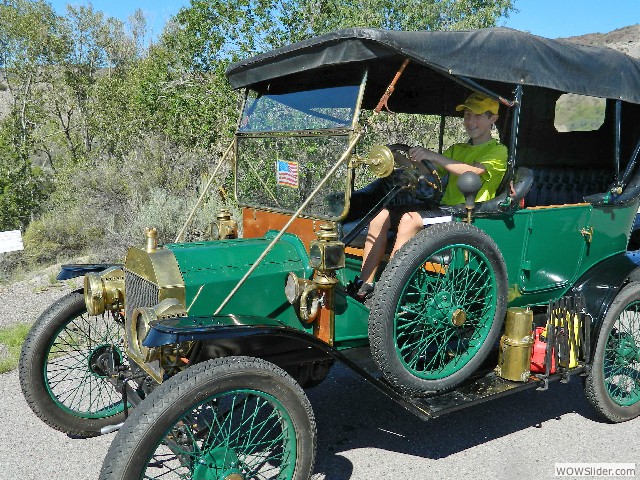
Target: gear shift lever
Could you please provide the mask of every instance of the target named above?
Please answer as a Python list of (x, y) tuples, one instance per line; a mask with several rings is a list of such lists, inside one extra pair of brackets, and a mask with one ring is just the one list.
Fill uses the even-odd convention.
[(467, 210), (467, 223), (471, 223), (471, 213), (475, 206), (475, 198), (482, 185), (482, 180), (478, 174), (471, 172), (466, 172), (458, 177), (457, 184), (458, 188), (465, 197), (465, 206)]

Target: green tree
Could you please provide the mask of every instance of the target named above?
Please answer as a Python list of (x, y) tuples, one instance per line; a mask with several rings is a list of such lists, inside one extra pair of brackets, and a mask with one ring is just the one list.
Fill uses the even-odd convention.
[[(231, 90), (224, 74), (230, 62), (336, 29), (361, 25), (394, 29), (454, 29), (490, 26), (513, 9), (513, 0), (372, 0), (366, 3), (347, 0), (194, 0), (169, 22), (156, 44), (148, 41), (145, 16), (138, 10), (126, 24), (88, 6), (69, 6), (64, 16), (57, 16), (44, 0), (0, 0), (0, 73), (5, 76), (11, 104), (9, 116), (0, 123), (0, 224), (8, 228), (24, 227), (34, 217), (24, 237), (30, 259), (53, 260), (59, 255), (80, 252), (86, 247), (107, 252), (101, 258), (112, 260), (123, 253), (126, 246), (138, 240), (142, 227), (155, 222), (170, 240), (179, 228), (183, 213), (196, 199), (210, 168), (233, 135), (239, 96)], [(197, 220), (204, 224), (220, 199), (211, 197), (207, 205), (210, 210)], [(38, 216), (39, 208), (46, 200), (46, 213)], [(397, 132), (395, 124), (387, 130)]]
[(305, 27), (304, 5), (299, 0), (281, 0), (276, 2), (269, 0), (192, 0), (190, 6), (181, 9), (175, 18), (175, 22), (165, 30), (162, 40), (175, 54), (184, 70), (216, 71), (220, 69), (220, 61), (224, 64), (258, 52), (263, 52), (301, 39), (310, 34)]
[(59, 29), (59, 22), (50, 5), (43, 1), (13, 0), (0, 5), (0, 71), (4, 76), (11, 99), (11, 115), (16, 126), (12, 140), (21, 156), (26, 158), (31, 154), (34, 147), (33, 131), (39, 122), (35, 119), (41, 115), (41, 104), (39, 97), (38, 85), (46, 81), (47, 66), (57, 61), (65, 48), (64, 39)]
[(116, 71), (135, 58), (136, 48), (135, 42), (125, 34), (123, 22), (106, 16), (89, 6), (67, 6), (67, 14), (62, 23), (61, 27), (67, 41), (68, 49), (60, 65), (60, 75), (51, 93), (50, 100), (54, 110), (59, 129), (63, 134), (64, 143), (72, 161), (78, 162), (86, 158), (93, 148), (95, 140), (100, 131), (92, 122), (96, 114), (102, 107), (96, 96), (96, 85), (102, 76), (109, 78)]
[(495, 26), (498, 19), (509, 14), (514, 9), (512, 0), (372, 0), (365, 3), (353, 0), (304, 0), (301, 4), (302, 10), (307, 18), (307, 35), (314, 35), (342, 28), (353, 27), (376, 27), (395, 30), (454, 30)]
[(48, 191), (45, 177), (41, 169), (33, 166), (32, 160), (40, 148), (36, 132), (46, 114), (42, 99), (45, 84), (48, 80), (48, 67), (59, 59), (65, 47), (64, 39), (59, 29), (58, 19), (49, 4), (41, 1), (11, 0), (0, 4), (0, 73), (4, 78), (9, 96), (9, 115), (0, 122), (0, 229), (25, 227), (38, 210)]
[(48, 191), (48, 182), (41, 169), (33, 167), (31, 161), (19, 153), (12, 144), (11, 136), (6, 134), (11, 129), (0, 123), (0, 231), (24, 228), (29, 222), (34, 214), (38, 212), (40, 205), (47, 195)]

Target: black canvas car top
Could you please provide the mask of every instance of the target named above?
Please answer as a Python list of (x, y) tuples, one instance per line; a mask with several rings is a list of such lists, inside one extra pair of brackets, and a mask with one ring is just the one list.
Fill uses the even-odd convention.
[(322, 35), (232, 64), (227, 71), (228, 78), (234, 89), (249, 86), (258, 90), (306, 88), (310, 84), (341, 82), (350, 77), (357, 81), (359, 73), (368, 67), (370, 83), (386, 85), (394, 74), (393, 70), (405, 57), (420, 65), (423, 73), (427, 70), (455, 77), (461, 76), (483, 81), (540, 86), (562, 91), (640, 103), (640, 61), (610, 48), (577, 45), (561, 40), (551, 40), (508, 28), (491, 28), (468, 31), (393, 31), (365, 28), (351, 28)]

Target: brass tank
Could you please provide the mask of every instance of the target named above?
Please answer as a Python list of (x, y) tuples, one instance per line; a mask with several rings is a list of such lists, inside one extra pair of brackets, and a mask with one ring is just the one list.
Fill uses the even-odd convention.
[(532, 348), (534, 343), (533, 322), (533, 312), (529, 309), (513, 307), (508, 309), (506, 317), (504, 333), (500, 341), (500, 345), (498, 365), (496, 368), (496, 374), (504, 379), (512, 381), (527, 381), (530, 375), (530, 367)]

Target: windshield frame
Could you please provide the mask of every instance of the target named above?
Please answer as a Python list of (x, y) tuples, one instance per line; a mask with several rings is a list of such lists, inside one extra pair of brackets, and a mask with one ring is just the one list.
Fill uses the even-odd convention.
[[(266, 135), (282, 133), (287, 133), (291, 134), (296, 133), (325, 132), (330, 135), (333, 132), (341, 132), (355, 129), (357, 124), (366, 82), (367, 73), (365, 72), (362, 79), (359, 84), (340, 85), (308, 90), (303, 90), (287, 93), (281, 93), (270, 97), (267, 93), (266, 95), (248, 88), (244, 90), (243, 98), (236, 130), (236, 135), (241, 136)], [(255, 108), (252, 109), (250, 114), (246, 115), (251, 92), (255, 93), (254, 106), (258, 106), (258, 102), (261, 98), (270, 99), (293, 110), (307, 115), (310, 117), (323, 118), (328, 121), (332, 119), (330, 115), (319, 112), (312, 111), (311, 107), (307, 109), (297, 107), (304, 107), (303, 102), (296, 105), (296, 101), (285, 101), (291, 99), (295, 99), (296, 94), (302, 95), (306, 92), (320, 92), (325, 89), (328, 92), (318, 94), (325, 96), (331, 93), (331, 89), (341, 88), (352, 87), (359, 89), (355, 98), (355, 103), (352, 107), (351, 121), (343, 126), (337, 125), (325, 128), (320, 127), (289, 129), (266, 129), (244, 130), (243, 127), (255, 110)], [(341, 120), (338, 118), (334, 117), (333, 120)], [(292, 97), (287, 97), (291, 95), (295, 95)]]
[[(360, 128), (359, 119), (366, 86), (368, 73), (365, 68), (361, 78), (350, 124), (341, 128), (299, 130), (241, 131), (240, 127), (244, 116), (249, 94), (249, 89), (245, 89), (236, 130), (233, 153), (234, 195), (238, 205), (243, 208), (250, 208), (290, 215), (296, 211), (297, 206), (289, 209), (257, 204), (247, 201), (240, 201), (238, 180), (239, 156), (239, 140), (252, 138), (303, 137), (309, 138), (318, 137), (347, 137), (347, 144), (351, 142), (355, 132)], [(341, 191), (344, 196), (344, 207), (340, 215), (324, 215), (311, 212), (303, 212), (300, 217), (331, 221), (339, 221), (345, 216), (349, 208), (349, 192), (351, 188), (353, 175), (353, 169), (348, 162), (346, 169), (346, 174)], [(344, 154), (344, 150), (336, 154), (335, 158), (327, 162), (328, 169), (335, 165)]]

